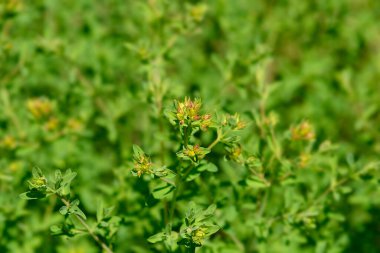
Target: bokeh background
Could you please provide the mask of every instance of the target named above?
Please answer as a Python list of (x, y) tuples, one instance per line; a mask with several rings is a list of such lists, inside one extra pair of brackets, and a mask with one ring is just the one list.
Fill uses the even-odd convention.
[[(253, 121), (255, 113), (262, 108), (263, 97), (268, 96), (265, 110), (276, 114), (278, 118), (277, 130), (284, 133), (291, 125), (307, 118), (317, 130), (318, 142), (328, 140), (340, 147), (334, 155), (337, 164), (359, 161), (363, 163), (380, 159), (380, 1), (372, 0), (308, 1), (292, 0), (213, 0), (205, 1), (113, 0), (101, 1), (79, 0), (37, 0), (33, 1), (13, 0), (1, 0), (0, 8), (0, 252), (98, 252), (96, 247), (86, 236), (68, 240), (50, 236), (49, 227), (61, 220), (54, 199), (40, 202), (25, 202), (17, 196), (26, 189), (26, 182), (33, 166), (39, 166), (48, 173), (58, 168), (71, 168), (79, 174), (73, 187), (89, 216), (96, 212), (96, 199), (103, 199), (107, 204), (116, 206), (117, 213), (125, 217), (116, 239), (117, 252), (151, 252), (145, 238), (152, 232), (147, 218), (149, 211), (143, 210), (142, 190), (136, 191), (136, 181), (132, 179), (124, 180), (128, 173), (126, 162), (131, 159), (131, 148), (134, 143), (141, 145), (154, 157), (162, 147), (169, 149), (176, 143), (170, 136), (171, 130), (162, 112), (175, 98), (200, 97), (208, 111), (239, 112), (249, 121)], [(302, 247), (272, 246), (248, 247), (247, 252), (324, 252), (359, 252), (374, 253), (380, 251), (380, 208), (379, 187), (358, 183), (357, 192), (339, 208), (345, 219), (324, 236), (336, 242), (336, 247), (326, 247), (316, 241), (303, 242)], [(48, 102), (49, 119), (36, 118), (28, 106), (35, 99)], [(259, 133), (253, 122), (244, 134), (243, 143), (254, 143)], [(255, 235), (247, 228), (239, 234), (246, 245)], [(264, 93), (257, 89), (257, 77), (263, 77), (267, 88)]]

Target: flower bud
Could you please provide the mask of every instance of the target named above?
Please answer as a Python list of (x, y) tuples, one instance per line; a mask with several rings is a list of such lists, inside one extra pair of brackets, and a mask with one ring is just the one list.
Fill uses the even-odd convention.
[(315, 139), (315, 134), (314, 130), (312, 126), (308, 121), (305, 121), (300, 124), (294, 127), (292, 127), (291, 132), (291, 139), (294, 141), (311, 141)]

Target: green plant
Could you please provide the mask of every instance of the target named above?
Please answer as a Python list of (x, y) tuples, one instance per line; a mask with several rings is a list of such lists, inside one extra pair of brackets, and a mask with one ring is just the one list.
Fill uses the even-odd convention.
[[(312, 1), (284, 0), (278, 1), (252, 0), (154, 0), (144, 1), (38, 0), (34, 1), (4, 0), (0, 2), (0, 253), (103, 253), (102, 242), (115, 253), (181, 252), (216, 253), (252, 252), (333, 253), (379, 252), (380, 191), (378, 166), (380, 146), (379, 41), (379, 0)], [(55, 170), (61, 171), (63, 179), (69, 167), (77, 174), (64, 195), (55, 193)], [(78, 220), (84, 213), (89, 230)], [(33, 177), (32, 167), (43, 167), (43, 174), (35, 172)], [(68, 206), (63, 203), (59, 194), (67, 200)], [(100, 244), (89, 232), (99, 238)], [(42, 197), (36, 200), (24, 198)]]
[[(170, 165), (155, 167), (148, 156), (138, 147), (134, 145), (134, 166), (132, 170), (132, 174), (139, 176), (145, 175), (159, 178), (164, 181), (152, 187), (152, 196), (157, 199), (170, 199), (169, 204), (169, 208), (166, 208), (167, 201), (164, 204), (164, 211), (167, 218), (164, 231), (150, 237), (149, 241), (153, 243), (164, 241), (167, 250), (175, 251), (177, 247), (177, 243), (186, 247), (191, 252), (195, 252), (195, 248), (202, 246), (203, 241), (211, 235), (218, 231), (218, 226), (205, 221), (213, 214), (216, 207), (215, 205), (210, 206), (205, 212), (191, 208), (185, 219), (185, 224), (181, 227), (180, 231), (171, 231), (177, 224), (178, 220), (175, 220), (175, 213), (177, 209), (177, 201), (186, 193), (188, 184), (197, 179), (202, 173), (209, 172), (213, 173), (218, 171), (217, 166), (211, 162), (206, 160), (206, 156), (212, 152), (212, 148), (219, 142), (223, 142), (227, 147), (236, 144), (238, 140), (237, 136), (232, 133), (244, 128), (245, 124), (242, 122), (237, 114), (233, 116), (226, 115), (221, 119), (212, 119), (211, 114), (202, 114), (202, 104), (200, 99), (191, 100), (190, 98), (186, 98), (182, 101), (175, 101), (173, 107), (167, 110), (165, 114), (170, 122), (177, 131), (177, 137), (181, 144), (179, 149), (176, 153), (176, 158)], [(201, 139), (194, 137), (199, 131), (206, 131), (210, 128), (217, 132), (217, 138), (206, 148), (200, 146)], [(196, 191), (191, 194), (197, 194)]]
[[(86, 221), (87, 220), (86, 216), (79, 206), (80, 203), (78, 199), (70, 200), (70, 184), (77, 174), (68, 169), (63, 175), (60, 170), (56, 170), (54, 178), (50, 183), (39, 168), (33, 168), (33, 177), (28, 181), (30, 190), (20, 195), (21, 198), (29, 200), (34, 199), (42, 199), (52, 195), (58, 198), (64, 205), (58, 210), (65, 218), (65, 223), (61, 225), (51, 227), (51, 231), (53, 235), (58, 235), (71, 237), (79, 234), (88, 233), (105, 252), (109, 253), (113, 252), (107, 244), (110, 244), (113, 236), (116, 232), (119, 221), (118, 217), (112, 217), (111, 214), (112, 209), (105, 209), (100, 205), (97, 212), (97, 222), (95, 225), (95, 229), (89, 226)], [(79, 229), (75, 222), (75, 219), (83, 227)]]

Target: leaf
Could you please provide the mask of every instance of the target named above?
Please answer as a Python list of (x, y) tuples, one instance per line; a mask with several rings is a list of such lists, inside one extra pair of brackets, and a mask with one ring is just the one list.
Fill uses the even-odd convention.
[(72, 212), (80, 217), (85, 220), (86, 220), (86, 216), (83, 212), (79, 207), (76, 207)]
[(203, 171), (216, 172), (218, 171), (218, 167), (214, 164), (212, 163), (208, 163), (203, 165), (202, 165), (197, 168), (197, 170), (201, 172)]
[(62, 184), (66, 185), (70, 184), (75, 177), (76, 177), (77, 173), (76, 172), (72, 172), (69, 168), (68, 171), (67, 169), (63, 177)]
[(257, 176), (252, 176), (246, 180), (246, 182), (249, 187), (256, 188), (266, 188), (270, 186), (270, 184), (265, 178), (261, 178)]
[(62, 215), (66, 215), (68, 213), (68, 209), (67, 206), (62, 206), (59, 210), (59, 211)]
[(134, 156), (139, 157), (146, 154), (144, 152), (138, 145), (133, 145), (133, 148)]
[(99, 201), (97, 207), (97, 212), (96, 214), (97, 222), (99, 222), (103, 219), (104, 215), (104, 212), (103, 201)]
[(32, 170), (32, 174), (34, 178), (44, 177), (43, 176), (43, 174), (40, 168), (36, 167), (35, 166)]
[(58, 181), (62, 179), (62, 174), (60, 170), (56, 170), (55, 173), (55, 181)]
[(79, 205), (80, 203), (81, 202), (77, 199), (76, 199), (74, 200), (70, 203), (71, 208), (72, 207), (75, 207)]
[(209, 236), (215, 233), (220, 230), (220, 227), (217, 225), (211, 225), (213, 226), (208, 226), (207, 229), (207, 235)]
[(166, 183), (162, 183), (164, 184), (161, 184), (155, 188), (153, 190), (152, 194), (154, 198), (158, 199), (162, 199), (166, 197), (168, 195), (176, 188), (171, 185)]
[(26, 200), (35, 199), (37, 198), (33, 198), (29, 196), (28, 195), (29, 192), (25, 192), (19, 195), (20, 198)]
[(50, 227), (50, 229), (52, 233), (52, 235), (62, 235), (63, 231), (62, 232), (62, 227), (55, 225), (54, 225)]
[(161, 232), (159, 233), (158, 233), (149, 237), (147, 240), (147, 241), (151, 243), (155, 243), (160, 242), (165, 240), (167, 236), (166, 237), (166, 233), (162, 232)]
[(215, 204), (210, 205), (204, 212), (203, 210), (203, 215), (205, 216), (209, 216), (213, 215), (217, 207)]
[(77, 173), (76, 172), (72, 172), (69, 168), (65, 173), (63, 177), (62, 176), (62, 180), (58, 189), (59, 189), (61, 194), (64, 195), (64, 196), (69, 194), (70, 192), (70, 187), (72, 180), (76, 177)]
[(158, 177), (164, 177), (169, 179), (175, 177), (176, 174), (171, 170), (167, 168), (164, 165), (163, 167), (157, 168), (154, 169), (154, 175)]
[(172, 125), (176, 125), (176, 116), (174, 112), (170, 109), (166, 109), (164, 112), (164, 114), (169, 121)]
[(107, 218), (111, 217), (111, 213), (112, 213), (114, 209), (113, 205), (112, 207), (106, 208), (104, 208), (104, 217)]
[(194, 180), (202, 174), (196, 171), (193, 171), (187, 176), (186, 181), (189, 182)]
[(18, 196), (22, 199), (30, 200), (31, 199), (41, 199), (46, 197), (46, 193), (41, 191), (39, 191), (35, 189), (31, 189), (30, 191), (26, 192), (23, 193)]
[(56, 192), (58, 190), (59, 190), (62, 184), (62, 174), (60, 170), (56, 170), (55, 173), (55, 184), (54, 184)]

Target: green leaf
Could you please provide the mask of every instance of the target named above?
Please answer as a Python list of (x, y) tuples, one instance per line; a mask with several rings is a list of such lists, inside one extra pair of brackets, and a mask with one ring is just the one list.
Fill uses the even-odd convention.
[(86, 217), (82, 210), (79, 207), (80, 201), (77, 199), (76, 199), (70, 203), (69, 211), (71, 214), (75, 214), (82, 218), (82, 219), (86, 220)]
[(33, 199), (41, 199), (46, 197), (47, 196), (45, 192), (39, 191), (35, 189), (31, 189), (30, 191), (26, 192), (23, 193), (18, 196), (22, 199), (28, 200)]
[(246, 180), (246, 182), (249, 187), (256, 188), (266, 188), (270, 186), (270, 183), (264, 178), (263, 178), (256, 176), (252, 176)]
[(36, 167), (35, 166), (32, 170), (32, 174), (34, 178), (44, 177), (43, 176), (43, 174), (40, 168)]
[(72, 212), (73, 213), (77, 215), (83, 219), (84, 220), (86, 220), (86, 216), (82, 210), (78, 207), (77, 207), (73, 209)]
[(77, 173), (75, 172), (73, 172), (69, 169), (68, 169), (63, 176), (59, 186), (58, 189), (62, 195), (66, 196), (67, 195), (70, 193), (70, 187), (72, 180), (76, 177)]
[(212, 226), (208, 226), (207, 229), (207, 235), (209, 236), (215, 233), (220, 230), (220, 227), (217, 225), (210, 225)]
[(66, 215), (68, 213), (68, 209), (67, 206), (62, 206), (59, 210), (59, 211), (62, 215)]
[(104, 215), (104, 208), (103, 201), (99, 201), (97, 207), (97, 212), (96, 214), (97, 222), (99, 222), (103, 219)]
[(56, 170), (55, 173), (55, 181), (58, 181), (62, 179), (62, 174), (60, 170)]
[(52, 233), (52, 235), (61, 235), (63, 233), (62, 228), (62, 227), (55, 225), (54, 225), (50, 227), (50, 229)]
[(66, 185), (70, 184), (75, 177), (76, 177), (77, 173), (75, 172), (73, 172), (69, 169), (67, 170), (66, 171), (62, 179), (63, 179), (62, 182), (62, 184)]
[(171, 185), (166, 183), (163, 183), (154, 188), (152, 194), (154, 198), (158, 199), (162, 199), (169, 195), (174, 189), (174, 188), (176, 188)]
[(205, 216), (209, 216), (213, 215), (217, 207), (215, 204), (211, 204), (213, 205), (210, 205), (207, 209), (203, 211), (203, 215)]
[(133, 148), (134, 156), (141, 157), (139, 156), (145, 155), (144, 151), (137, 145), (133, 145)]
[(216, 172), (218, 171), (218, 167), (215, 164), (211, 163), (206, 163), (208, 164), (204, 164), (198, 167), (197, 170), (201, 172), (203, 171)]
[(172, 109), (166, 109), (164, 112), (164, 114), (169, 121), (172, 125), (176, 125), (176, 116)]
[(81, 202), (77, 199), (76, 199), (74, 200), (70, 203), (71, 208), (72, 207), (74, 207), (79, 205), (80, 203)]
[(169, 179), (175, 177), (176, 174), (171, 170), (167, 168), (164, 166), (165, 167), (155, 168), (154, 171), (154, 175), (158, 177), (164, 177)]
[(201, 174), (200, 172), (194, 170), (187, 176), (186, 181), (188, 182), (192, 181), (199, 177)]
[(147, 241), (151, 243), (155, 243), (160, 242), (165, 240), (167, 236), (166, 237), (166, 233), (162, 232), (161, 232), (159, 233), (158, 233), (149, 237), (147, 240)]

